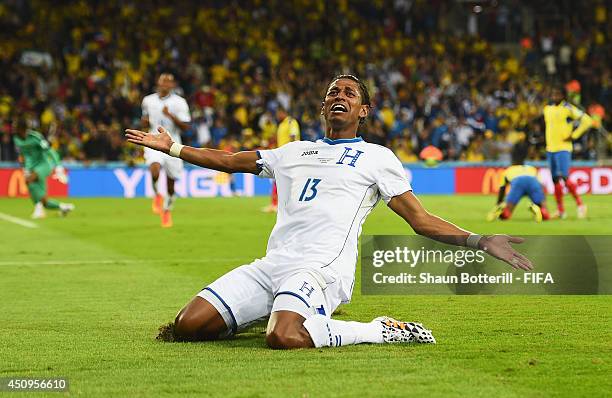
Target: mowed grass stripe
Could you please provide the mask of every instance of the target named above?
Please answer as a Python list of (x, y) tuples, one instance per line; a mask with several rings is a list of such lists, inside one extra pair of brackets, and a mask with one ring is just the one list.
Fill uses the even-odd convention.
[(28, 228), (38, 228), (38, 225), (33, 222), (26, 220), (0, 212), (0, 220), (2, 220)]

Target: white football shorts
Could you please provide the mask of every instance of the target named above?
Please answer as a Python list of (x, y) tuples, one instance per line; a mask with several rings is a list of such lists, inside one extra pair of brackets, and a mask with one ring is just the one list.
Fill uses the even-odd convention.
[(154, 150), (149, 148), (144, 148), (144, 156), (147, 167), (154, 163), (159, 163), (161, 167), (166, 173), (168, 177), (175, 180), (179, 179), (182, 174), (183, 170), (183, 160), (179, 158), (176, 158), (159, 151)]
[(264, 259), (258, 259), (250, 264), (241, 266), (220, 277), (202, 290), (197, 296), (202, 297), (213, 305), (224, 319), (229, 331), (233, 334), (253, 323), (269, 317), (270, 313), (284, 310), (297, 313), (306, 318), (316, 314), (321, 314), (329, 317), (341, 302), (339, 283), (328, 284), (315, 269), (306, 268), (297, 270), (293, 269), (285, 278), (279, 278), (278, 282), (273, 282), (269, 271), (274, 265)]

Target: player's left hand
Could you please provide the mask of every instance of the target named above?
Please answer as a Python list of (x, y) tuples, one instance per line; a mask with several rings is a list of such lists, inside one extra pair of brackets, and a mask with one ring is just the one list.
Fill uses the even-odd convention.
[(169, 117), (171, 116), (171, 114), (168, 108), (168, 106), (164, 106), (162, 110), (163, 114)]
[(483, 236), (479, 242), (479, 247), (490, 255), (501, 260), (506, 262), (514, 268), (528, 271), (533, 269), (533, 265), (529, 259), (514, 249), (509, 243), (520, 243), (524, 242), (524, 238), (514, 237), (507, 235), (492, 235), (490, 236)]

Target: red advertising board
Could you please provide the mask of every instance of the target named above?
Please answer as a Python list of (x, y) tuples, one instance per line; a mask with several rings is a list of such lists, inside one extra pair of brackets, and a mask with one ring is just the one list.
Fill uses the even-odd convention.
[[(102, 169), (96, 170), (84, 169), (74, 171), (71, 188), (50, 177), (47, 179), (49, 196), (54, 197), (79, 196), (136, 196), (146, 194), (151, 187), (144, 187), (148, 180), (140, 168), (126, 175), (123, 169)], [(411, 176), (416, 177), (413, 182), (428, 193), (493, 194), (498, 192), (499, 184), (504, 168), (478, 166), (474, 167), (441, 168), (436, 170), (443, 171), (448, 169), (448, 173), (426, 174), (428, 186), (424, 183), (424, 177), (412, 170)], [(589, 193), (596, 194), (612, 194), (612, 167), (578, 167), (570, 169), (570, 179), (576, 183), (579, 194)], [(223, 181), (217, 181), (209, 171), (199, 169), (190, 173), (188, 179), (178, 185), (179, 191), (183, 186), (183, 195), (198, 193), (196, 196), (214, 192), (213, 196), (217, 195), (227, 184)], [(28, 190), (22, 170), (17, 168), (0, 168), (0, 197), (28, 197)], [(549, 168), (539, 168), (539, 176), (549, 193), (553, 193), (553, 185)], [(249, 189), (256, 194), (269, 191), (261, 189), (253, 191), (257, 186), (258, 180), (245, 180), (243, 189)]]
[[(459, 167), (455, 169), (455, 193), (485, 194), (498, 193), (501, 178), (504, 168), (488, 167)], [(612, 194), (612, 167), (577, 167), (570, 170), (569, 179), (575, 182), (578, 188), (578, 193), (583, 194), (587, 193), (600, 194)], [(539, 177), (546, 187), (548, 193), (553, 193), (553, 185), (549, 168), (540, 168), (538, 171)]]
[[(25, 182), (25, 178), (22, 169), (8, 168), (10, 169), (0, 169), (0, 197), (28, 197), (29, 195), (27, 186)], [(66, 197), (68, 193), (68, 186), (63, 184), (49, 176), (47, 179), (48, 195), (52, 197)]]

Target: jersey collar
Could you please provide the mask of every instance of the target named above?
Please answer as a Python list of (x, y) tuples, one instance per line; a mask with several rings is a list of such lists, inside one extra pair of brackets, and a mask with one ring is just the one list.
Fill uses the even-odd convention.
[(326, 137), (324, 137), (321, 141), (331, 145), (341, 144), (358, 142), (362, 142), (364, 140), (360, 137), (358, 137), (347, 139), (339, 139), (333, 140)]

